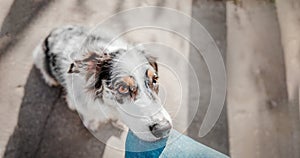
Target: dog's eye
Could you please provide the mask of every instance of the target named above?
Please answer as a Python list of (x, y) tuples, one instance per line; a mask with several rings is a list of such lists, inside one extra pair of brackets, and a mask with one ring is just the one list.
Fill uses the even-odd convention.
[(128, 86), (124, 85), (122, 85), (118, 88), (118, 92), (122, 94), (125, 94), (129, 92), (129, 90)]
[(137, 87), (135, 86), (131, 87), (130, 86), (130, 91), (134, 92), (137, 91)]
[(155, 74), (152, 79), (153, 83), (157, 83), (158, 80), (158, 76)]

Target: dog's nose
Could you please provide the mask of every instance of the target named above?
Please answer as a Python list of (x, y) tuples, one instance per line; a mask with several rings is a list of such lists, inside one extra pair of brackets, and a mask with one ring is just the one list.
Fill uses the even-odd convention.
[(163, 121), (162, 121), (158, 123), (152, 124), (154, 125), (149, 126), (149, 128), (152, 134), (157, 138), (162, 138), (168, 135), (172, 126), (169, 121), (165, 120)]

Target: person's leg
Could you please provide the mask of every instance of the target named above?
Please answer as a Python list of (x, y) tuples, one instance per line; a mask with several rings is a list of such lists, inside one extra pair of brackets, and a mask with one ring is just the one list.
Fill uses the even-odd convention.
[(125, 158), (143, 157), (149, 157), (172, 158), (176, 158), (176, 157), (180, 158), (184, 157), (195, 158), (227, 158), (229, 157), (217, 151), (197, 142), (190, 138), (186, 136), (181, 134), (175, 130), (172, 130), (170, 134), (169, 138), (164, 139), (154, 142), (146, 142), (141, 140), (137, 137), (130, 131), (129, 131), (127, 136), (125, 150), (126, 148)]

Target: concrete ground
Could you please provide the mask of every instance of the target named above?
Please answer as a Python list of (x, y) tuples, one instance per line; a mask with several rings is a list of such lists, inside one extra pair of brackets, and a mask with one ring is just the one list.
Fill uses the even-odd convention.
[[(76, 112), (70, 111), (67, 107), (65, 101), (62, 96), (62, 88), (51, 88), (45, 84), (45, 82), (41, 79), (39, 71), (33, 67), (29, 74), (28, 79), (24, 88), (25, 91), (18, 117), (18, 122), (13, 134), (10, 138), (6, 148), (4, 157), (29, 157), (27, 158), (37, 157), (102, 157), (105, 149), (105, 145), (90, 134), (82, 124), (80, 119)], [(110, 134), (118, 135), (119, 133), (110, 126), (106, 126), (103, 134), (107, 135), (106, 139), (109, 139)]]
[[(0, 16), (1, 27), (0, 50), (0, 91), (0, 123), (4, 126), (0, 130), (0, 153), (6, 157), (120, 157), (124, 154), (122, 150), (117, 150), (105, 145), (105, 143), (122, 147), (124, 142), (125, 133), (114, 128), (110, 125), (103, 127), (99, 132), (103, 142), (98, 140), (84, 128), (76, 112), (69, 111), (63, 98), (62, 88), (49, 88), (43, 81), (38, 70), (33, 67), (31, 53), (36, 45), (52, 28), (66, 24), (79, 24), (91, 26), (111, 15), (125, 9), (141, 6), (163, 6), (176, 9), (194, 17), (206, 26), (224, 52), (225, 52), (225, 8), (223, 2), (213, 2), (206, 5), (193, 0), (193, 8), (191, 1), (175, 1), (177, 2), (163, 0), (159, 1), (137, 1), (133, 0), (123, 1), (111, 1), (101, 2), (94, 0), (82, 1), (78, 0), (66, 1), (48, 1), (10, 0), (6, 1), (2, 0)], [(205, 86), (200, 89), (207, 95), (201, 95), (200, 107), (191, 125), (185, 132), (186, 121), (188, 117), (188, 109), (179, 114), (175, 107), (166, 107), (172, 115), (179, 115), (180, 120), (175, 121), (175, 128), (187, 134), (197, 140), (228, 155), (228, 145), (227, 122), (224, 110), (214, 129), (206, 136), (202, 138), (198, 138), (198, 131), (208, 103), (210, 86)], [(208, 76), (203, 60), (197, 61), (192, 61), (193, 57), (190, 54), (189, 44), (169, 33), (164, 33), (160, 31), (149, 33), (151, 30), (132, 33), (125, 37), (135, 42), (143, 42), (148, 40), (161, 43), (173, 47), (185, 57), (191, 61), (196, 69), (198, 75)], [(179, 84), (175, 81), (170, 83), (167, 69), (162, 71), (161, 79), (168, 92), (167, 99), (167, 105), (175, 105), (177, 92), (174, 86)], [(190, 91), (183, 96), (183, 103), (188, 105), (189, 95), (194, 93)], [(210, 85), (209, 80), (205, 77), (200, 77), (201, 85)], [(177, 70), (183, 76), (189, 76), (183, 67)], [(177, 64), (180, 68), (182, 63), (176, 63), (177, 59), (173, 58), (172, 64)], [(168, 60), (168, 56), (160, 55), (161, 59)]]
[[(203, 58), (199, 57), (199, 53), (194, 49), (190, 49), (189, 60), (195, 69), (196, 74), (199, 80), (201, 93), (200, 98), (199, 104), (198, 111), (191, 124), (188, 129), (188, 135), (194, 139), (204, 144), (214, 148), (226, 154), (229, 154), (228, 126), (226, 112), (226, 106), (224, 106), (221, 114), (218, 120), (211, 131), (204, 137), (199, 137), (198, 134), (202, 121), (205, 116), (208, 105), (210, 101), (211, 85), (209, 72), (206, 64)], [(198, 0), (194, 1), (192, 9), (192, 15), (196, 20), (202, 24), (214, 39), (225, 61), (226, 45), (226, 10), (225, 3), (221, 1), (214, 1)], [(192, 103), (195, 96), (193, 90), (193, 84), (191, 83), (189, 93), (189, 102)], [(192, 27), (192, 39), (198, 39), (202, 37), (197, 35), (196, 33), (198, 28)]]

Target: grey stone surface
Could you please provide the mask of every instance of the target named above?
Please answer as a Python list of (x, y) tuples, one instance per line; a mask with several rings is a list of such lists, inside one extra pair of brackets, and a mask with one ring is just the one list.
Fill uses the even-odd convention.
[[(226, 112), (226, 106), (223, 107), (223, 110), (218, 120), (212, 130), (205, 136), (201, 138), (198, 135), (200, 127), (207, 110), (209, 103), (210, 99), (211, 87), (210, 77), (207, 66), (200, 53), (195, 49), (191, 47), (190, 54), (190, 62), (194, 69), (198, 78), (201, 93), (200, 98), (199, 105), (197, 113), (188, 129), (188, 135), (194, 139), (219, 151), (225, 154), (229, 155), (229, 149), (228, 128)], [(208, 31), (215, 41), (223, 56), (224, 61), (226, 50), (226, 9), (224, 1), (217, 1), (195, 0), (193, 2), (192, 13), (192, 17), (196, 19), (199, 23), (203, 25), (207, 31)], [(194, 83), (190, 83), (189, 90), (189, 99), (190, 103), (193, 102), (195, 97), (194, 92)], [(203, 38), (196, 34), (198, 28), (192, 27), (191, 39), (199, 38)], [(195, 112), (191, 111), (189, 112), (192, 114)]]
[[(42, 79), (39, 71), (35, 68), (33, 68), (30, 73), (28, 80), (25, 86), (25, 95), (22, 102), (17, 126), (7, 145), (4, 157), (9, 158), (15, 157), (19, 158), (52, 157), (70, 157), (74, 158), (78, 157), (101, 157), (105, 148), (105, 144), (95, 138), (83, 125), (77, 113), (69, 110), (62, 96), (63, 92), (61, 88), (49, 88)], [(106, 140), (113, 135), (118, 136), (118, 131), (109, 124), (100, 130), (105, 134), (102, 140)]]
[[(50, 88), (44, 83), (38, 70), (32, 68), (26, 82), (24, 87), (24, 95), (22, 100), (18, 118), (18, 122), (13, 134), (10, 138), (5, 150), (5, 157), (93, 157), (102, 157), (106, 145), (99, 141), (84, 128), (77, 113), (69, 110), (63, 98), (63, 91), (59, 88)], [(140, 1), (127, 1), (123, 3), (107, 2), (103, 3), (95, 0), (91, 0), (87, 2), (75, 1), (68, 3), (65, 1), (55, 1), (52, 6), (39, 0), (31, 2), (36, 4), (25, 4), (29, 1), (15, 0), (1, 28), (0, 51), (5, 53), (0, 53), (0, 59), (5, 55), (5, 59), (22, 58), (22, 65), (28, 63), (30, 70), (31, 64), (30, 58), (25, 58), (19, 54), (27, 54), (24, 56), (30, 56), (34, 46), (41, 37), (47, 34), (49, 29), (64, 24), (77, 22), (93, 24), (99, 20), (111, 15), (111, 8), (114, 7), (113, 11), (117, 11), (136, 6), (140, 6)], [(198, 132), (208, 104), (210, 89), (210, 85), (209, 78), (205, 62), (196, 60), (199, 57), (190, 56), (190, 60), (196, 69), (202, 86), (201, 89), (200, 107), (197, 114), (187, 132), (189, 136), (207, 145), (224, 153), (228, 153), (228, 138), (226, 118), (226, 112), (225, 109), (215, 127), (208, 135), (203, 138), (198, 138)], [(201, 6), (197, 1), (193, 1), (193, 7), (192, 14), (198, 20), (207, 28), (220, 45), (222, 51), (225, 52), (225, 35), (226, 31), (225, 20), (225, 9), (224, 4), (211, 2)], [(112, 125), (107, 125), (99, 132), (103, 137), (104, 142), (112, 135), (118, 136), (119, 132), (110, 126)], [(12, 84), (7, 80), (14, 80), (19, 76), (27, 76), (29, 72), (11, 66), (11, 70), (14, 70), (14, 75), (10, 74), (11, 78), (1, 79), (4, 83)], [(171, 43), (177, 46), (176, 41), (170, 38), (165, 38), (158, 36), (158, 37)], [(7, 51), (3, 51), (7, 48), (13, 48), (18, 51), (14, 53)], [(157, 5), (164, 6), (166, 1), (160, 1)], [(11, 60), (6, 65), (12, 65), (17, 61)], [(193, 99), (193, 90), (191, 89), (189, 99)], [(1, 41), (6, 34), (10, 34), (9, 38)], [(176, 4), (176, 9), (187, 7)], [(34, 19), (39, 18), (37, 17), (41, 18), (35, 24)], [(169, 4), (174, 4), (174, 1), (168, 1)], [(7, 95), (15, 98), (15, 94)], [(11, 42), (16, 45), (6, 45)], [(8, 88), (0, 91), (12, 90)], [(46, 9), (53, 11), (50, 14)], [(9, 53), (14, 54), (11, 57)], [(62, 17), (58, 17), (60, 13)], [(17, 104), (17, 108), (21, 104)]]

